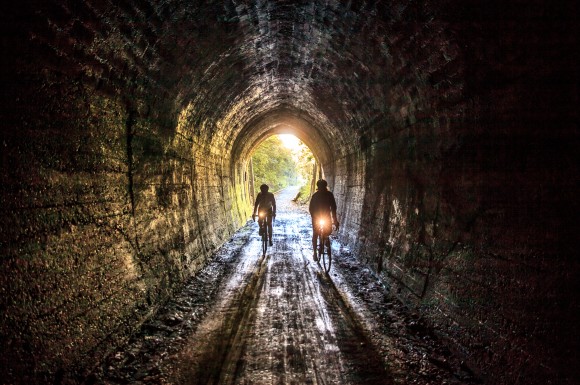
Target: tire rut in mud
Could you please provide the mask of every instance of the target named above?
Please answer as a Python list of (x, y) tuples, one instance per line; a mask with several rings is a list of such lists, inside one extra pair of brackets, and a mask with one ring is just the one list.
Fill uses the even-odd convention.
[(223, 319), (219, 320), (209, 333), (209, 337), (192, 343), (200, 342), (195, 348), (195, 354), (186, 349), (184, 354), (180, 354), (177, 359), (181, 363), (173, 365), (176, 383), (183, 384), (234, 384), (240, 369), (240, 357), (244, 352), (246, 335), (249, 331), (256, 314), (256, 304), (262, 290), (269, 255), (259, 257), (254, 269), (244, 277), (244, 283), (228, 302), (225, 310), (216, 314), (209, 314), (209, 317), (218, 317), (223, 314)]

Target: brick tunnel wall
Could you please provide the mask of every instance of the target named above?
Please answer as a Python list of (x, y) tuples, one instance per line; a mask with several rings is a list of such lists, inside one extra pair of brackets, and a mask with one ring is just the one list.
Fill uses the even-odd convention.
[[(106, 23), (91, 24), (90, 13), (80, 2), (75, 10), (52, 3), (38, 4), (38, 19), (26, 7), (8, 14), (3, 21), (3, 34), (11, 61), (2, 67), (3, 101), (1, 212), (0, 318), (0, 383), (50, 383), (64, 379), (75, 382), (117, 346), (164, 302), (247, 219), (248, 203), (236, 194), (223, 153), (224, 138), (213, 134), (214, 124), (199, 118), (185, 106), (172, 104), (158, 71), (141, 67), (126, 31), (106, 30)], [(157, 58), (170, 56), (172, 52), (156, 52)], [(94, 51), (82, 47), (92, 41)]]
[[(386, 63), (392, 84), (387, 103), (390, 108), (381, 118), (359, 117), (361, 153), (348, 156), (340, 162), (337, 194), (342, 197), (340, 212), (351, 219), (342, 234), (360, 257), (381, 275), (403, 299), (434, 324), (440, 337), (459, 344), (459, 351), (487, 382), (495, 384), (575, 383), (578, 373), (575, 363), (580, 348), (574, 330), (578, 322), (578, 263), (575, 250), (577, 205), (578, 135), (576, 104), (578, 100), (577, 41), (572, 36), (570, 14), (574, 14), (574, 6), (558, 8), (536, 3), (525, 11), (515, 4), (471, 2), (468, 7), (450, 10), (440, 19), (423, 19), (421, 25), (395, 24), (396, 38), (391, 37), (392, 60)], [(446, 42), (451, 30), (454, 44)]]
[(450, 2), (440, 8), (429, 2), (366, 2), (362, 5), (338, 2), (296, 2), (296, 8), (273, 2), (239, 3), (154, 2), (135, 0), (112, 5), (96, 1), (67, 2), (51, 1), (16, 4), (2, 15), (2, 41), (9, 60), (2, 62), (2, 186), (0, 298), (1, 377), (23, 383), (80, 377), (151, 314), (247, 217), (247, 202), (231, 165), (233, 141), (264, 136), (251, 125), (271, 110), (287, 109), (301, 116), (335, 151), (324, 166), (338, 198), (343, 229), (340, 236), (411, 305), (416, 306), (490, 383), (539, 383), (574, 378), (577, 338), (568, 338), (576, 325), (578, 263), (573, 259), (578, 168), (577, 150), (577, 41), (569, 35), (574, 7), (554, 9), (537, 1), (522, 7), (495, 2)]

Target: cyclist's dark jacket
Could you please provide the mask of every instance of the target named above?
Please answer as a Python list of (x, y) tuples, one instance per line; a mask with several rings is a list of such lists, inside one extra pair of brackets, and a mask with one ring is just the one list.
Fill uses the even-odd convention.
[(258, 207), (260, 211), (266, 211), (270, 215), (276, 215), (276, 204), (274, 194), (270, 192), (265, 193), (261, 192), (257, 195), (254, 207), (254, 213)]
[(337, 206), (333, 193), (325, 189), (323, 190), (317, 190), (313, 195), (310, 201), (309, 207), (309, 211), (313, 219), (318, 218), (325, 218), (329, 220), (332, 212), (335, 217), (335, 221), (337, 220), (336, 215)]

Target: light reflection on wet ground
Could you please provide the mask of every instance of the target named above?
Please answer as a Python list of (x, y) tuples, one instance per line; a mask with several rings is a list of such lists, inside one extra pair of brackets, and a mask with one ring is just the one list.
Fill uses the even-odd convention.
[(175, 298), (121, 351), (115, 354), (92, 378), (90, 382), (113, 384), (139, 383), (148, 384), (431, 384), (475, 383), (475, 378), (463, 370), (447, 349), (433, 340), (423, 329), (410, 334), (406, 324), (414, 321), (369, 270), (360, 265), (352, 255), (335, 243), (335, 262), (329, 278), (323, 274), (319, 265), (311, 260), (310, 219), (305, 210), (291, 202), (298, 189), (290, 188), (277, 195), (278, 213), (274, 226), (274, 245), (263, 257), (256, 224), (250, 223), (239, 231), (186, 286), (183, 292)]

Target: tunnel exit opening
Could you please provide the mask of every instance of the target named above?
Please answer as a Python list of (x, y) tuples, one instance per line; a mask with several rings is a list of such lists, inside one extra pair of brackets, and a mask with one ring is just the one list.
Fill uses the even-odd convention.
[(336, 150), (328, 144), (336, 139), (330, 134), (336, 129), (319, 123), (312, 117), (302, 111), (279, 108), (259, 116), (244, 125), (237, 133), (232, 143), (230, 161), (231, 173), (234, 177), (234, 190), (236, 205), (238, 212), (242, 217), (248, 218), (251, 214), (256, 192), (262, 182), (255, 175), (252, 157), (259, 147), (270, 138), (276, 136), (279, 140), (287, 142), (290, 147), (293, 143), (301, 142), (301, 146), (309, 153), (312, 161), (307, 178), (308, 183), (303, 183), (303, 188), (299, 198), (307, 201), (310, 197), (310, 192), (314, 190), (316, 180), (324, 177), (328, 182), (330, 186), (334, 186), (334, 173)]
[(261, 184), (267, 184), (273, 192), (278, 191), (290, 186), (297, 186), (301, 188), (295, 199), (302, 201), (309, 198), (312, 191), (312, 187), (318, 175), (318, 165), (315, 157), (310, 148), (294, 135), (290, 134), (275, 134), (270, 136), (257, 145), (251, 154), (250, 160), (253, 179), (253, 192), (255, 198)]

